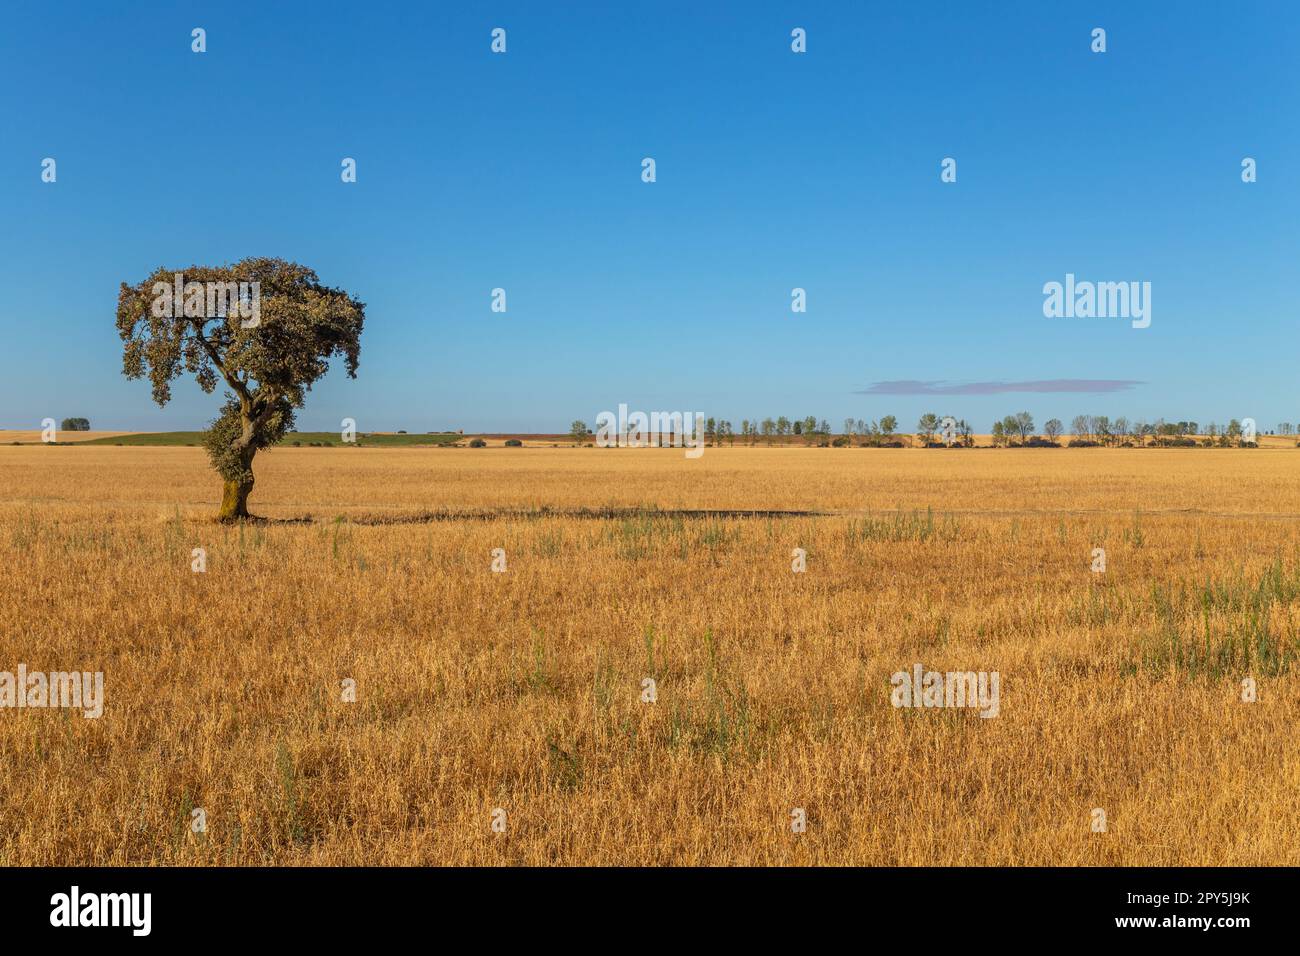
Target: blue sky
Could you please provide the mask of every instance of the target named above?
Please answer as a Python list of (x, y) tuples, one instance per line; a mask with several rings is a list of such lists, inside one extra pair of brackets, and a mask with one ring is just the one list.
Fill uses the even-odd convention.
[[(1039, 423), (1084, 412), (1154, 419), (1300, 421), (1294, 371), (1300, 265), (1300, 7), (1292, 3), (936, 3), (309, 3), (36, 4), (9, 9), (0, 50), (0, 263), (7, 293), (0, 304), (0, 427), (37, 428), (42, 417), (88, 416), (98, 428), (202, 428), (220, 402), (187, 383), (159, 410), (144, 383), (124, 379), (114, 321), (117, 286), (154, 270), (268, 254), (302, 262), (369, 305), (358, 380), (333, 372), (311, 393), (299, 426), (331, 430), (349, 416), (364, 430), (558, 431), (609, 408), (699, 411), (733, 420), (778, 415), (873, 419), (892, 412), (907, 427), (925, 410), (967, 418), (982, 432), (1004, 414), (1028, 408)], [(1152, 326), (1134, 330), (1125, 319), (1044, 318), (1042, 285), (1069, 274), (1096, 281), (1151, 281)], [(935, 383), (958, 394), (928, 395), (895, 383)], [(807, 29), (808, 53), (790, 52), (791, 28)], [(492, 28), (507, 29), (507, 54), (489, 52)], [(790, 289), (807, 289), (808, 312), (790, 312)], [(508, 313), (489, 311), (492, 288), (507, 289)], [(191, 53), (191, 28), (206, 28), (208, 53)], [(358, 182), (340, 182), (341, 158), (357, 159)], [(942, 158), (957, 159), (957, 183), (940, 183)], [(57, 159), (58, 182), (40, 182), (42, 158)], [(1107, 53), (1090, 52), (1092, 28), (1107, 29)], [(1002, 392), (987, 383), (1039, 383), (1032, 392)], [(1245, 156), (1257, 159), (1258, 182), (1240, 181)], [(657, 183), (640, 181), (645, 156), (657, 160)]]

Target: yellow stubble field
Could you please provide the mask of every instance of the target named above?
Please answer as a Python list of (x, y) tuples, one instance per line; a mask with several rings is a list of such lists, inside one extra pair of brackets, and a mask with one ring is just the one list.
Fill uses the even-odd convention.
[[(237, 527), (212, 524), (220, 487), (200, 448), (0, 446), (0, 670), (103, 671), (104, 714), (92, 720), (68, 709), (0, 708), (0, 864), (1299, 864), (1300, 451), (1284, 449), (713, 449), (690, 461), (679, 450), (279, 448), (259, 456), (252, 509), (269, 520)], [(1001, 697), (995, 718), (972, 709), (892, 707), (891, 674), (925, 670), (998, 673)]]

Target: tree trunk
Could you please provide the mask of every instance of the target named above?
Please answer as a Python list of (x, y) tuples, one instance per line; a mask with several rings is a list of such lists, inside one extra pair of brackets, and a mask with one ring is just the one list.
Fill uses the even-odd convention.
[(249, 517), (247, 506), (247, 500), (253, 488), (253, 481), (244, 482), (236, 481), (225, 481), (221, 506), (217, 520), (228, 522)]
[(252, 462), (255, 450), (250, 449), (239, 453), (245, 479), (224, 481), (222, 502), (218, 517), (218, 521), (231, 522), (250, 517), (247, 507), (247, 500), (254, 487), (254, 479), (252, 471)]

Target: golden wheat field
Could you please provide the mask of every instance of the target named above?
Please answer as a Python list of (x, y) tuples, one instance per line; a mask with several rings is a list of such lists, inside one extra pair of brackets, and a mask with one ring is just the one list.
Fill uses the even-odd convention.
[[(270, 521), (223, 527), (211, 521), (221, 489), (200, 448), (0, 446), (0, 668), (104, 671), (104, 711), (96, 720), (66, 710), (0, 709), (0, 865), (38, 864), (1300, 864), (1300, 752), (1295, 745), (1300, 614), (1300, 450), (1028, 450), (712, 449), (693, 462), (676, 450), (279, 448), (259, 456), (252, 509)], [(916, 666), (1000, 673), (1000, 713), (892, 707), (891, 675)], [(1090, 570), (1094, 548), (1106, 550), (1105, 572)], [(795, 548), (806, 551), (806, 571), (791, 570)], [(506, 571), (493, 572), (493, 549), (503, 549)], [(642, 702), (644, 679), (654, 680), (655, 702)]]

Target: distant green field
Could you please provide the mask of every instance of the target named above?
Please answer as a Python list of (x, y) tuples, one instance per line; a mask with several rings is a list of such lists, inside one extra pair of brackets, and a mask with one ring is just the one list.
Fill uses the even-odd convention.
[[(85, 445), (170, 446), (201, 445), (204, 433), (196, 431), (178, 431), (174, 432), (144, 433), (94, 439), (77, 443)], [(357, 444), (364, 446), (425, 446), (450, 445), (469, 436), (454, 434), (357, 434)], [(344, 444), (338, 432), (294, 432), (287, 435), (280, 445), (292, 447), (296, 443), (306, 447), (312, 442), (340, 446)]]

